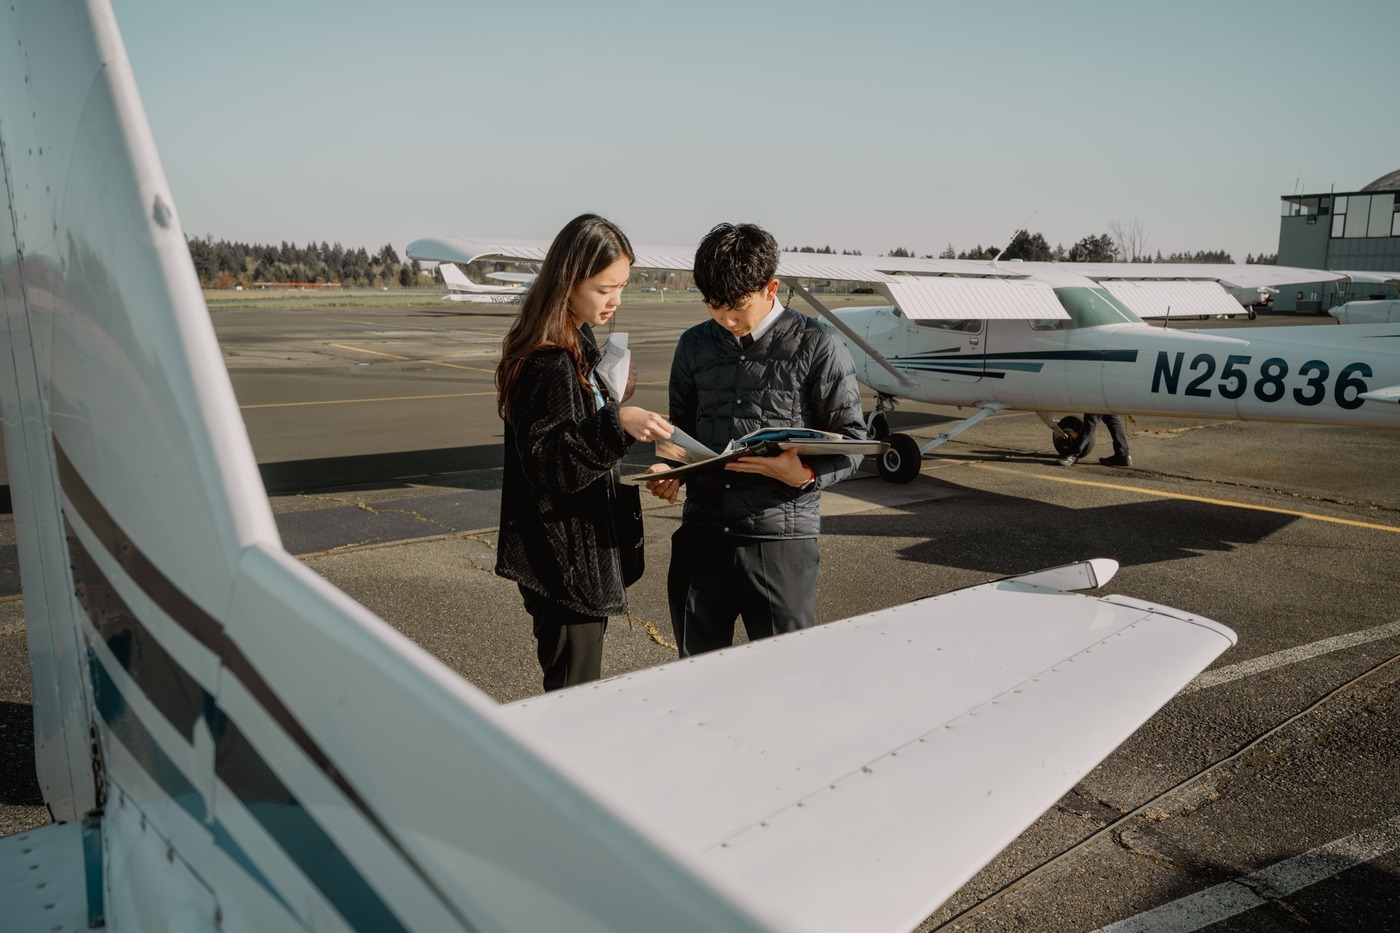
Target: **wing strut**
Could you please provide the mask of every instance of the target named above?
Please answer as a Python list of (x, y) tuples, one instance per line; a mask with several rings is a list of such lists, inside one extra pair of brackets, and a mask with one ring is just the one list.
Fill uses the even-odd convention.
[(977, 405), (978, 411), (949, 429), (938, 434), (927, 443), (921, 446), (920, 453), (925, 454), (993, 414), (1005, 408), (1005, 404), (994, 402), (982, 402)]
[(785, 283), (818, 312), (851, 342), (897, 379), (902, 387), (912, 390), (917, 388), (918, 384), (912, 380), (903, 372), (897, 369), (865, 340), (839, 319), (835, 313), (820, 302), (817, 298), (794, 279), (785, 279)]

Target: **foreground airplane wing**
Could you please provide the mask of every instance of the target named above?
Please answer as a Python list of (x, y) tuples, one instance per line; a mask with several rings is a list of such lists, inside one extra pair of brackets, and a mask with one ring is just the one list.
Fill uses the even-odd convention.
[[(283, 551), (110, 10), (103, 0), (19, 0), (0, 12), (0, 32), (22, 52), (0, 57), (0, 167), (8, 202), (0, 217), (0, 394), (32, 668), (38, 779), (57, 824), (0, 841), (4, 923), (24, 930), (85, 923), (117, 931), (425, 930), (603, 930), (894, 929), (914, 923), (1231, 642), (1229, 630), (1156, 606), (1061, 591), (1103, 582), (1093, 564), (991, 585), (503, 709)], [(673, 780), (683, 795), (665, 812), (658, 787)], [(831, 914), (817, 921), (799, 902), (814, 896)]]
[(897, 930), (913, 928), (1177, 691), (1184, 679), (1234, 639), (1216, 623), (1123, 597), (1093, 599), (1012, 580), (967, 589), (817, 628), (639, 672), (585, 688), (504, 707), (502, 717), (530, 738), (538, 751), (595, 796), (630, 816), (662, 845), (692, 860), (776, 928), (794, 930)]

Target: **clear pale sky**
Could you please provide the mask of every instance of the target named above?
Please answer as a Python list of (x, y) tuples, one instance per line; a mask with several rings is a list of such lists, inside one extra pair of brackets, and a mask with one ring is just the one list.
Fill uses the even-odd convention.
[(1063, 246), (1136, 218), (1147, 231), (1149, 251), (1225, 249), (1235, 257), (1277, 250), (1280, 195), (1359, 189), (1400, 165), (1400, 124), (1393, 107), (1400, 80), (1400, 1), (1180, 0), (1174, 3), (862, 0), (643, 2), (268, 0), (112, 0), (185, 232), (247, 242), (334, 242), (373, 249), (430, 235), (550, 238), (572, 215), (593, 210), (619, 222), (637, 244), (692, 245), (715, 222), (749, 220), (769, 228), (784, 247), (825, 244), (877, 254), (901, 245), (923, 254), (1005, 242), (1022, 225)]

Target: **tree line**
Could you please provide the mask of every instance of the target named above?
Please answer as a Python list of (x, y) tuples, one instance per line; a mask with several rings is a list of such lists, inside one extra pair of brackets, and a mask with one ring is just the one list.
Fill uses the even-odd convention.
[[(825, 254), (836, 255), (837, 251), (828, 245), (822, 247), (816, 248), (810, 246), (796, 247), (792, 247), (787, 250), (789, 252), (806, 253)], [(862, 255), (861, 251), (857, 250), (848, 250), (842, 249), (839, 254), (858, 256)]]
[[(335, 285), (350, 288), (412, 287), (434, 282), (417, 261), (401, 262), (392, 244), (386, 244), (376, 252), (323, 242), (301, 246), (283, 241), (277, 246), (217, 240), (210, 235), (186, 239), (201, 286), (209, 289), (252, 288), (260, 284)], [(1225, 250), (1204, 250), (1148, 254), (1146, 231), (1136, 219), (1129, 224), (1111, 223), (1109, 233), (1086, 236), (1066, 250), (1062, 244), (1051, 248), (1043, 234), (1020, 229), (1005, 247), (978, 245), (969, 250), (956, 251), (950, 242), (937, 259), (1004, 260), (1090, 262), (1233, 263), (1231, 255)], [(789, 252), (860, 256), (861, 250), (837, 250), (827, 245), (791, 247)], [(1276, 264), (1277, 253), (1246, 256), (1247, 264)], [(898, 258), (915, 258), (917, 254), (901, 245), (883, 255)]]
[(189, 252), (202, 287), (211, 289), (252, 288), (263, 284), (333, 285), (368, 288), (413, 286), (430, 283), (417, 261), (401, 262), (393, 245), (386, 244), (373, 254), (362, 248), (347, 248), (338, 243), (308, 243), (304, 248), (283, 240), (279, 246), (215, 240), (207, 234), (204, 238), (187, 237)]
[[(1076, 262), (1195, 263), (1230, 264), (1235, 261), (1228, 251), (1219, 249), (1173, 252), (1165, 254), (1159, 250), (1150, 254), (1145, 248), (1135, 249), (1110, 233), (1086, 236), (1067, 249), (1061, 244), (1052, 248), (1042, 234), (1022, 230), (1017, 232), (1003, 252), (999, 247), (979, 245), (968, 251), (955, 252), (951, 244), (939, 256), (945, 259), (994, 259), (1000, 254), (1000, 259), (1048, 262)], [(1248, 264), (1274, 264), (1278, 254), (1261, 254), (1257, 257), (1250, 253), (1244, 261)]]
[[(1043, 234), (1023, 229), (1017, 232), (1005, 247), (978, 245), (969, 250), (956, 250), (950, 242), (937, 259), (986, 260), (990, 259), (1059, 262), (1217, 263), (1229, 264), (1235, 261), (1226, 250), (1203, 250), (1174, 252), (1164, 255), (1159, 249), (1154, 253), (1148, 251), (1147, 230), (1136, 217), (1130, 222), (1111, 221), (1109, 232), (1085, 236), (1067, 249), (1061, 244), (1051, 247)], [(1245, 259), (1246, 264), (1276, 264), (1277, 253), (1255, 255), (1251, 253)], [(901, 246), (881, 255), (894, 258), (917, 258), (915, 252)], [(829, 245), (821, 248), (801, 247), (790, 251), (835, 254)], [(841, 255), (860, 255), (859, 251), (841, 250)], [(935, 258), (929, 253), (922, 258)]]

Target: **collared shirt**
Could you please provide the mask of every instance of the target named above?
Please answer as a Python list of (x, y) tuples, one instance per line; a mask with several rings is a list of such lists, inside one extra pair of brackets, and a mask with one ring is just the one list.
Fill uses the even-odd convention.
[[(599, 386), (595, 368), (588, 372), (587, 381), (591, 389), (597, 409), (601, 410), (606, 405), (606, 400)], [(596, 337), (590, 324), (580, 325), (580, 340), (585, 346), (585, 352), (588, 352), (587, 348), (591, 348), (596, 353), (598, 346)]]
[[(781, 302), (775, 297), (772, 308), (754, 327), (749, 334), (755, 341), (759, 340), (773, 325), (785, 309)], [(736, 336), (734, 339), (742, 345), (742, 338)]]

